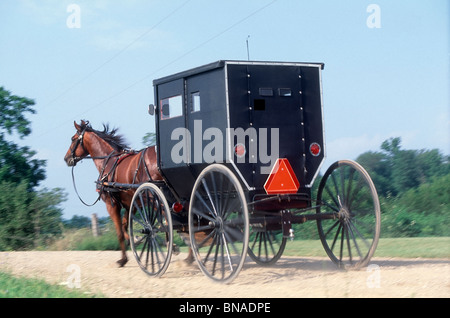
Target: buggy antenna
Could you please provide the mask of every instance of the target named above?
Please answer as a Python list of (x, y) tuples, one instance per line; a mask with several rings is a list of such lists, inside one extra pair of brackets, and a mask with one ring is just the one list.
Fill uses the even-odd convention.
[(247, 50), (248, 61), (250, 61), (249, 48), (249, 41), (250, 35), (248, 35), (246, 40)]

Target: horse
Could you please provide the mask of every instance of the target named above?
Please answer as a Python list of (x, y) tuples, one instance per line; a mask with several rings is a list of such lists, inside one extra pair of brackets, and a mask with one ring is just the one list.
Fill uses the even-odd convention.
[(69, 167), (73, 167), (81, 160), (85, 158), (91, 158), (99, 172), (99, 177), (97, 181), (97, 190), (101, 199), (105, 202), (107, 210), (114, 224), (121, 251), (122, 257), (117, 262), (119, 267), (123, 267), (128, 261), (126, 253), (126, 243), (130, 239), (127, 232), (128, 220), (128, 212), (121, 218), (121, 208), (129, 210), (134, 193), (137, 189), (132, 189), (117, 191), (111, 191), (111, 189), (106, 189), (101, 185), (105, 182), (114, 182), (126, 184), (137, 184), (147, 182), (163, 180), (157, 166), (156, 154), (155, 147), (149, 147), (137, 152), (133, 151), (125, 144), (124, 139), (121, 135), (117, 135), (117, 129), (109, 129), (108, 125), (103, 125), (103, 131), (99, 131), (92, 128), (88, 121), (82, 120), (80, 124), (74, 123), (76, 132), (71, 139), (71, 144), (64, 158), (65, 161)]

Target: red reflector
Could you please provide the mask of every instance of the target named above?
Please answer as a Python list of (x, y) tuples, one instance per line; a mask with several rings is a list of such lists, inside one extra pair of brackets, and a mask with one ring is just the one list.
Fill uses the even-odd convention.
[(300, 184), (289, 162), (286, 158), (282, 158), (277, 160), (264, 186), (267, 194), (290, 194), (297, 193)]
[(313, 156), (318, 156), (320, 154), (321, 150), (321, 148), (319, 144), (317, 143), (312, 143), (310, 146), (310, 151)]
[(244, 145), (240, 143), (235, 146), (235, 152), (236, 156), (240, 158), (244, 156), (245, 156), (246, 150)]
[(181, 203), (177, 202), (175, 202), (172, 206), (172, 210), (176, 213), (178, 213), (182, 211), (183, 209), (183, 205)]

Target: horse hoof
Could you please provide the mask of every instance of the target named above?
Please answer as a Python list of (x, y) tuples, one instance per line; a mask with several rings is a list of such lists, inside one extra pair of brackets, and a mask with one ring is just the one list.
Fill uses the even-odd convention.
[(121, 259), (117, 261), (117, 263), (119, 266), (120, 267), (124, 267), (124, 266), (127, 262), (129, 260), (125, 259)]

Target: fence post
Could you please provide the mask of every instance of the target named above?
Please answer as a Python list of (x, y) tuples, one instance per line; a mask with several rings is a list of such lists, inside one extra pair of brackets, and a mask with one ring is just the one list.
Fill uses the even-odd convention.
[(92, 214), (91, 222), (92, 226), (92, 232), (94, 237), (95, 237), (99, 236), (98, 221), (97, 215), (95, 214), (96, 213)]

